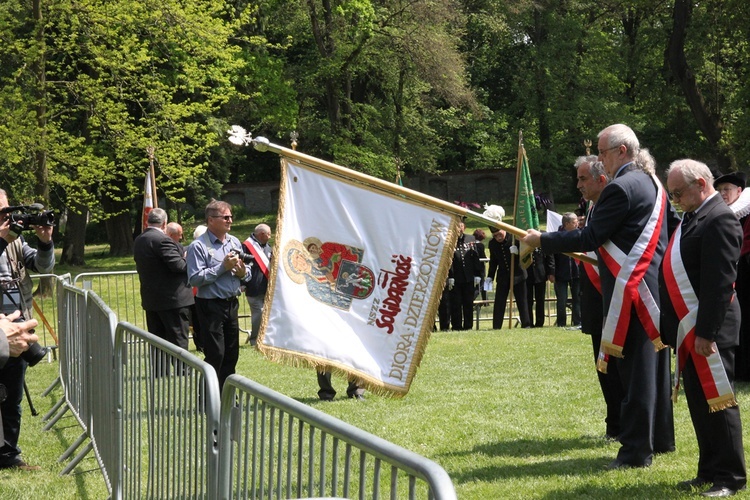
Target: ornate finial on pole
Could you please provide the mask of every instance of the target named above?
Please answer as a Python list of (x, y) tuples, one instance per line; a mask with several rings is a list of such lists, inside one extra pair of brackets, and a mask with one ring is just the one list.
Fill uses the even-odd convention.
[(251, 134), (247, 133), (243, 127), (237, 125), (233, 125), (228, 132), (229, 136), (229, 140), (232, 144), (246, 146), (252, 144), (252, 138)]
[(291, 145), (292, 149), (296, 151), (297, 145), (298, 145), (297, 140), (299, 137), (299, 133), (295, 130), (290, 133)]
[(583, 142), (584, 147), (585, 145), (586, 150), (586, 154), (587, 156), (591, 154), (590, 152), (590, 148), (592, 145), (592, 141), (589, 139), (585, 139)]

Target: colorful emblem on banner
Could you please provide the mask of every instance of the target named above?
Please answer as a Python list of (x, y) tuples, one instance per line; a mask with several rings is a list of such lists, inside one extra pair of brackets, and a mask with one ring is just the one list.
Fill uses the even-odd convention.
[(285, 272), (294, 283), (306, 285), (310, 295), (320, 302), (339, 309), (349, 310), (353, 299), (364, 299), (370, 296), (374, 288), (374, 272), (360, 263), (364, 255), (364, 250), (351, 246), (334, 242), (321, 242), (318, 238), (310, 237), (301, 242), (293, 239), (288, 242), (283, 251)]

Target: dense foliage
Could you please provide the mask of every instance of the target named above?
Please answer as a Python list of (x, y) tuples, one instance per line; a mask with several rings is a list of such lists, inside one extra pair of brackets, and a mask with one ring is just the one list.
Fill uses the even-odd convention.
[(407, 176), (427, 172), (515, 167), (518, 132), (522, 129), (533, 175), (543, 181), (536, 188), (563, 200), (574, 197), (571, 164), (600, 129), (613, 122), (630, 124), (663, 167), (678, 157), (696, 157), (725, 171), (744, 168), (750, 158), (747, 73), (750, 4), (741, 0), (596, 0), (308, 0), (304, 1), (138, 0), (0, 0), (0, 174), (14, 201), (42, 201), (68, 216), (68, 259), (75, 262), (87, 221), (104, 221), (113, 253), (128, 253), (148, 162), (147, 148), (154, 147), (158, 189), (171, 209), (202, 205), (227, 182), (277, 180), (277, 158), (229, 145), (225, 132), (234, 123), (281, 144), (289, 144), (291, 131), (299, 133), (300, 150), (393, 181), (398, 168)]

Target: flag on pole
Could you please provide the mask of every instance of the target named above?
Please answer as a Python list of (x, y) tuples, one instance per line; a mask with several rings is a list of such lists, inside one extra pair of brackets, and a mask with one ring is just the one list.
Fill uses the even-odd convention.
[(373, 392), (401, 397), (407, 393), (433, 328), (435, 315), (451, 262), (458, 231), (459, 216), (417, 201), (325, 171), (297, 160), (281, 156), (282, 174), (275, 251), (271, 264), (271, 275), (258, 343), (259, 349), (271, 359), (287, 361), (345, 374)]
[[(517, 184), (515, 210), (514, 219), (514, 225), (526, 229), (539, 229), (539, 220), (535, 197), (525, 149), (521, 142), (519, 145), (519, 171), (517, 176), (518, 180)], [(532, 259), (533, 248), (523, 245), (520, 252), (521, 266), (525, 269), (531, 265)]]
[(142, 212), (142, 230), (145, 230), (148, 225), (147, 222), (147, 218), (149, 213), (155, 206), (153, 192), (153, 183), (151, 175), (153, 174), (149, 171), (146, 176), (145, 180), (144, 191), (143, 205)]

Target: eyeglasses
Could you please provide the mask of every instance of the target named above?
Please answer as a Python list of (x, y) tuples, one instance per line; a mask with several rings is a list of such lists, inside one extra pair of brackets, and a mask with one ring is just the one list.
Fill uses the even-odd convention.
[(691, 185), (695, 183), (695, 180), (693, 180), (688, 183), (685, 187), (679, 190), (668, 192), (669, 199), (672, 200), (676, 200), (681, 198), (681, 197), (684, 193)]
[(233, 216), (231, 215), (211, 215), (208, 217), (217, 218), (222, 218), (226, 221), (231, 221), (233, 220)]
[(617, 146), (612, 147), (601, 150), (598, 150), (598, 155), (602, 156), (601, 155), (607, 152), (615, 149), (619, 149), (621, 145), (617, 145)]

